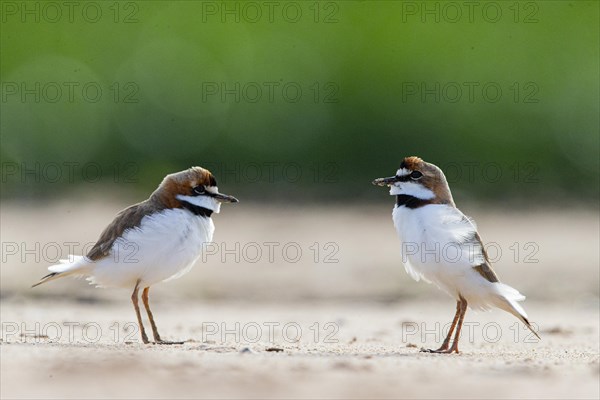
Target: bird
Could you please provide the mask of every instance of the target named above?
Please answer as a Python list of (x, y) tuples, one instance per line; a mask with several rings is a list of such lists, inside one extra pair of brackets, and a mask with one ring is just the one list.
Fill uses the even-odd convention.
[[(459, 353), (458, 345), (461, 329), (467, 309), (488, 310), (494, 307), (501, 309), (517, 317), (539, 339), (538, 335), (533, 328), (524, 309), (518, 302), (526, 299), (519, 291), (499, 281), (497, 274), (493, 270), (474, 221), (462, 213), (455, 205), (446, 177), (440, 168), (416, 156), (404, 157), (394, 176), (376, 179), (371, 183), (377, 186), (389, 186), (391, 195), (397, 197), (392, 215), (395, 228), (402, 244), (401, 248), (402, 260), (407, 273), (417, 281), (422, 280), (433, 284), (457, 300), (456, 311), (448, 333), (439, 349), (420, 349), (424, 352), (446, 354)], [(456, 328), (454, 339), (450, 346), (451, 336)]]
[(221, 203), (238, 203), (237, 198), (219, 192), (216, 179), (210, 171), (201, 167), (192, 167), (186, 170), (167, 175), (148, 199), (123, 209), (103, 231), (97, 241), (85, 256), (73, 256), (47, 268), (51, 272), (31, 287), (66, 277), (86, 278), (90, 283), (99, 287), (113, 287), (134, 289), (131, 296), (143, 344), (150, 343), (143, 324), (139, 304), (139, 291), (150, 322), (155, 344), (179, 344), (184, 343), (162, 340), (149, 305), (149, 290), (152, 285), (177, 278), (188, 272), (201, 254), (204, 245), (212, 240), (215, 228), (211, 216), (220, 212)]

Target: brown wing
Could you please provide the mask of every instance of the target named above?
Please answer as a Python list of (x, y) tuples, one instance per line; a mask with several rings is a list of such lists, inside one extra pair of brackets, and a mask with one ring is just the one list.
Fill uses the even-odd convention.
[(491, 282), (500, 282), (496, 274), (493, 270), (490, 263), (489, 258), (478, 233), (476, 231), (474, 239), (481, 247), (485, 261), (483, 264), (473, 267), (478, 273), (486, 279)]
[(119, 212), (114, 219), (104, 230), (101, 234), (98, 240), (88, 253), (87, 258), (95, 261), (107, 256), (117, 238), (121, 236), (127, 229), (131, 229), (139, 226), (144, 216), (154, 212), (159, 211), (159, 209), (147, 200), (146, 201), (133, 205)]

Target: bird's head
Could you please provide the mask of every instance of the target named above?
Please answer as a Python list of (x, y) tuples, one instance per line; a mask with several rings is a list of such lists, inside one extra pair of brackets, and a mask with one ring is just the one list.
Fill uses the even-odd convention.
[(421, 158), (414, 156), (404, 158), (394, 176), (375, 179), (372, 183), (379, 186), (386, 186), (390, 187), (390, 195), (399, 196), (403, 195), (413, 197), (420, 200), (438, 204), (454, 204), (450, 190), (446, 179), (441, 169), (433, 164), (425, 162)]
[(220, 193), (218, 189), (216, 180), (212, 173), (206, 169), (199, 167), (193, 167), (183, 171), (167, 175), (152, 196), (157, 197), (162, 203), (171, 208), (189, 208), (189, 206), (201, 207), (216, 213), (220, 213), (220, 206), (222, 202), (236, 203), (239, 200), (232, 196)]

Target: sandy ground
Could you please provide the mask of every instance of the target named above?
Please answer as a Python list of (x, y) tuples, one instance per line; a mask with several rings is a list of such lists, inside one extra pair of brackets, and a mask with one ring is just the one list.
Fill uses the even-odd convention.
[[(263, 208), (253, 205), (223, 207), (223, 213), (215, 217), (217, 247), (185, 277), (153, 287), (150, 298), (163, 338), (185, 340), (183, 345), (163, 346), (140, 344), (128, 291), (116, 289), (98, 290), (76, 280), (56, 281), (32, 290), (28, 287), (45, 273), (46, 268), (73, 250), (78, 255), (87, 243), (93, 243), (106, 223), (130, 201), (77, 199), (46, 204), (1, 203), (2, 266), (0, 270), (0, 394), (2, 398), (510, 398), (596, 398), (600, 397), (598, 211), (571, 210), (568, 214), (554, 210), (519, 211), (463, 209), (477, 220), (483, 239), (498, 252), (493, 265), (503, 281), (514, 286), (529, 297), (523, 304), (542, 335), (539, 343), (512, 317), (500, 311), (467, 314), (460, 355), (444, 356), (419, 353), (419, 348), (439, 345), (454, 311), (454, 302), (431, 285), (413, 282), (400, 265), (399, 246), (391, 222), (391, 206), (309, 208)], [(269, 246), (275, 246), (275, 252), (269, 256)]]
[(386, 305), (375, 303), (338, 304), (300, 303), (280, 304), (214, 303), (201, 305), (161, 304), (154, 309), (163, 338), (187, 341), (181, 345), (144, 345), (140, 343), (127, 299), (120, 303), (20, 302), (2, 305), (3, 341), (1, 345), (1, 398), (403, 398), (599, 398), (598, 310), (593, 308), (548, 307), (542, 303), (528, 303), (528, 312), (541, 328), (542, 342), (535, 339), (509, 316), (498, 312), (468, 315), (460, 355), (435, 355), (418, 352), (421, 347), (433, 347), (441, 341), (442, 329), (452, 316), (453, 306), (450, 302), (438, 304), (407, 303)]

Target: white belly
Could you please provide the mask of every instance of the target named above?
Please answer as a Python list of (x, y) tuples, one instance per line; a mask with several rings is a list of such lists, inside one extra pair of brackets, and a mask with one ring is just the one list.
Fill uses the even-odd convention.
[(140, 287), (145, 287), (166, 280), (176, 278), (189, 271), (201, 253), (205, 243), (212, 241), (214, 230), (214, 225), (211, 218), (197, 216), (184, 209), (169, 209), (143, 218), (139, 227), (127, 230), (123, 237), (117, 240), (114, 244), (109, 255), (93, 264), (93, 271), (88, 280), (99, 286), (114, 287), (134, 287), (137, 281), (140, 280)]
[(472, 267), (484, 263), (481, 246), (473, 240), (476, 230), (475, 225), (457, 209), (450, 206), (433, 204), (414, 209), (410, 209), (403, 206), (394, 208), (393, 215), (393, 221), (401, 242), (402, 261), (408, 274), (417, 281), (421, 279), (434, 283), (439, 287), (454, 297), (469, 290), (474, 279), (479, 281)]

